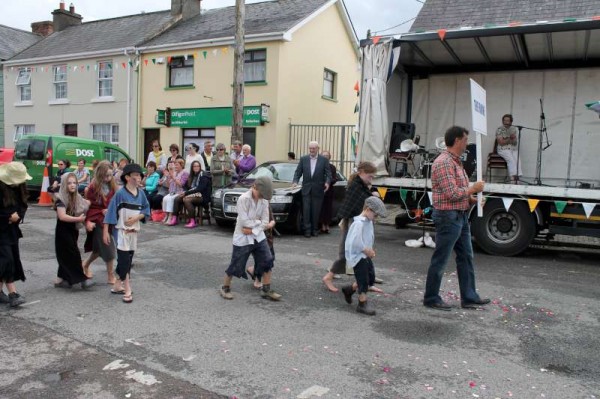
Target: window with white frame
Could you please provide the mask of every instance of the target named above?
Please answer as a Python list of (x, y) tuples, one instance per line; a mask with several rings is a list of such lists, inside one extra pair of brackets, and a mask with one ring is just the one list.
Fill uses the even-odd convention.
[(24, 135), (31, 134), (35, 133), (35, 125), (33, 124), (19, 124), (15, 126), (14, 140), (15, 142), (21, 139)]
[(98, 72), (98, 97), (111, 97), (113, 94), (113, 66), (112, 61), (100, 61), (97, 66)]
[(18, 97), (21, 102), (31, 101), (31, 68), (27, 67), (23, 68), (20, 68), (19, 71), (16, 82), (16, 84), (18, 91)]
[(186, 57), (172, 57), (169, 66), (169, 87), (193, 86), (194, 82), (194, 76), (193, 72), (194, 66), (194, 59), (191, 55)]
[(54, 99), (67, 99), (67, 65), (54, 65), (53, 68), (53, 75), (54, 95)]
[(119, 128), (118, 124), (92, 124), (92, 139), (110, 143), (115, 144), (119, 144)]
[(266, 82), (266, 50), (262, 49), (258, 50), (245, 50), (244, 57), (244, 83), (262, 82)]
[(323, 83), (323, 97), (331, 99), (335, 99), (336, 93), (336, 82), (337, 74), (330, 70), (324, 68)]

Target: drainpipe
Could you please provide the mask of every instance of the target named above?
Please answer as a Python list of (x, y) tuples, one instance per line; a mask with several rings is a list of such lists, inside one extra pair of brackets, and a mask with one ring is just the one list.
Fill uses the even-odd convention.
[[(136, 98), (137, 98), (136, 105), (135, 133), (136, 146), (139, 143), (139, 131), (140, 129), (139, 124), (141, 100), (141, 87), (142, 73), (143, 69), (142, 64), (141, 54), (137, 48), (135, 50), (136, 58), (139, 59), (140, 64), (139, 65), (137, 77)], [(144, 156), (143, 151), (139, 151), (139, 147), (136, 156), (139, 160), (143, 160)]]
[(124, 54), (127, 58), (127, 100), (126, 123), (126, 137), (127, 135), (126, 144), (127, 152), (131, 155), (130, 140), (130, 128), (131, 106), (131, 66), (129, 62), (128, 52), (125, 48)]

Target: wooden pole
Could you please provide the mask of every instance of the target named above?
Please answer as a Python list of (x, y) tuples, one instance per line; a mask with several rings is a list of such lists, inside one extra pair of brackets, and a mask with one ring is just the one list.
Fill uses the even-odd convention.
[(243, 116), (244, 94), (244, 55), (245, 41), (244, 37), (245, 33), (244, 27), (245, 11), (245, 4), (244, 0), (236, 0), (236, 29), (235, 38), (234, 61), (233, 92), (233, 112), (232, 141), (237, 140), (243, 141)]

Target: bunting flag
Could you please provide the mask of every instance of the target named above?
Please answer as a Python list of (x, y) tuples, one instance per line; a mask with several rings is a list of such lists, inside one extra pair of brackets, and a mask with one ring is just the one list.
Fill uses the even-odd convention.
[(169, 56), (167, 58), (167, 62), (170, 66), (171, 62), (172, 58), (173, 57)]
[(351, 135), (351, 143), (352, 149), (351, 147), (352, 156), (352, 160), (354, 161), (356, 160), (357, 152), (357, 144), (355, 134), (355, 132), (354, 131)]
[(354, 111), (354, 113), (358, 113), (359, 111), (359, 105), (358, 102), (355, 106)]
[(223, 47), (222, 49), (222, 53), (225, 54), (229, 53), (228, 52), (228, 47)]
[(149, 65), (148, 64), (148, 59), (145, 59), (144, 62), (145, 66)]
[(188, 60), (188, 56), (186, 53), (184, 56), (184, 60), (188, 61), (186, 60)]
[(554, 201), (555, 206), (558, 213), (561, 214), (562, 214), (567, 204), (567, 201)]
[(400, 189), (400, 195), (403, 202), (406, 202), (407, 194), (408, 191), (405, 189)]
[(441, 41), (444, 41), (447, 30), (445, 29), (438, 29), (437, 32), (439, 37)]
[(540, 200), (538, 199), (528, 199), (527, 201), (529, 205), (530, 211), (530, 212), (534, 212)]
[(152, 59), (153, 64), (156, 64), (156, 60), (157, 59), (153, 58)]
[(126, 70), (126, 64), (127, 63), (123, 62), (121, 64), (124, 70), (125, 68)]
[(384, 199), (388, 189), (385, 187), (377, 187), (377, 190), (382, 200)]
[(379, 36), (376, 36), (372, 37), (372, 40), (373, 44), (377, 44), (380, 41), (381, 37)]
[(354, 91), (357, 91), (358, 93), (359, 89), (359, 83), (357, 80), (354, 86)]
[(133, 67), (133, 63), (130, 59), (128, 62), (128, 63), (130, 67)]
[(506, 211), (508, 212), (514, 200), (514, 198), (504, 198), (503, 196), (502, 200)]
[(433, 192), (429, 191), (427, 192), (430, 204), (431, 205), (433, 205), (433, 202), (432, 193)]
[(589, 219), (596, 205), (597, 204), (591, 203), (582, 203), (586, 216), (586, 218), (588, 218)]
[(202, 51), (204, 59), (208, 58), (207, 57), (207, 51), (203, 51), (203, 53)]

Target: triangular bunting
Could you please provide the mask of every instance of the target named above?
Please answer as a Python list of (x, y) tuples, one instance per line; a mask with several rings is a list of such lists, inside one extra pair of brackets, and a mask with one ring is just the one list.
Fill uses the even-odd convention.
[(582, 203), (586, 216), (586, 218), (588, 218), (589, 219), (596, 205), (595, 203)]
[(188, 56), (186, 53), (184, 56), (184, 60), (188, 61), (186, 60), (188, 60)]
[(130, 67), (133, 67), (133, 63), (130, 59), (128, 62), (128, 63)]
[(358, 102), (355, 106), (354, 111), (354, 113), (358, 113), (359, 111), (359, 105)]
[(228, 53), (228, 47), (223, 47), (222, 50), (223, 53), (226, 54)]
[(406, 202), (407, 194), (407, 190), (405, 189), (400, 189), (400, 195), (403, 202)]
[(514, 200), (514, 198), (507, 198), (503, 197), (502, 200), (506, 211), (508, 212)]
[(152, 59), (153, 64), (156, 64), (156, 60), (157, 59), (153, 58)]
[(372, 40), (373, 44), (377, 44), (380, 41), (381, 37), (379, 36), (376, 36), (372, 37)]
[(73, 69), (75, 71), (77, 71), (78, 67), (79, 66), (74, 66)]
[(437, 31), (438, 35), (440, 38), (440, 40), (444, 41), (447, 30), (445, 29), (438, 29)]
[(377, 187), (377, 190), (382, 200), (384, 199), (388, 189), (385, 187)]
[(359, 90), (359, 83), (357, 80), (354, 86), (354, 90), (358, 92)]
[(567, 202), (565, 201), (554, 201), (555, 206), (558, 213), (561, 214), (562, 214), (567, 204)]
[(126, 63), (124, 62), (120, 65), (122, 65), (123, 69), (126, 69)]
[(529, 199), (526, 201), (528, 201), (530, 212), (534, 212), (539, 202), (539, 200), (537, 199)]
[(148, 64), (148, 59), (145, 59), (144, 62), (145, 66), (149, 65)]
[(431, 205), (433, 205), (432, 192), (430, 191), (428, 192), (427, 192), (430, 204)]
[(208, 58), (207, 57), (207, 51), (203, 51), (203, 53), (202, 51), (204, 59)]
[(215, 56), (216, 58), (218, 50), (217, 49), (213, 49), (212, 52), (214, 57)]
[(172, 57), (170, 56), (168, 56), (167, 59), (167, 63), (170, 64), (171, 64)]

